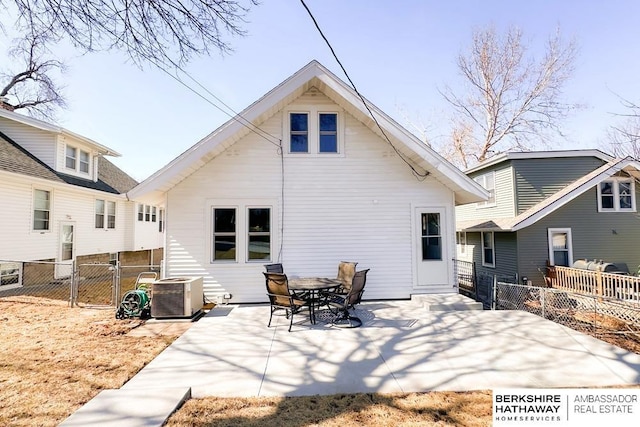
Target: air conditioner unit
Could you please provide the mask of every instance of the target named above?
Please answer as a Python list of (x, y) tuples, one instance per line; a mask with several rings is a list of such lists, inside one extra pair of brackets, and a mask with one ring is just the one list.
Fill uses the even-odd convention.
[(192, 317), (202, 309), (203, 305), (203, 281), (202, 277), (178, 277), (174, 278), (167, 278), (158, 280), (152, 283), (151, 316), (155, 318), (167, 318)]

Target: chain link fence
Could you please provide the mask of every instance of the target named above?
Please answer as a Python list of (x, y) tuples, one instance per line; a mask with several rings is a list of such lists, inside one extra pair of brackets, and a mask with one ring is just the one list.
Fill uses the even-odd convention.
[(501, 282), (496, 280), (493, 285), (491, 308), (498, 310), (520, 310), (529, 312), (580, 331), (588, 332), (601, 336), (607, 334), (631, 334), (640, 338), (640, 304), (609, 298), (592, 296), (568, 292), (551, 288), (545, 288)]
[(126, 292), (135, 288), (140, 273), (154, 272), (160, 278), (160, 265), (150, 265), (124, 266), (118, 262), (112, 263), (88, 263), (84, 264), (37, 261), (8, 261), (0, 260), (0, 298), (12, 296), (32, 296), (67, 301), (71, 306), (92, 307), (114, 307), (118, 305)]

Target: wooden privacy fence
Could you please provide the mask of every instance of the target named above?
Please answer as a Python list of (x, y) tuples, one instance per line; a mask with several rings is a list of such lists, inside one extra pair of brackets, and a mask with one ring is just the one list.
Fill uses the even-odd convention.
[(551, 287), (576, 293), (613, 298), (640, 303), (640, 277), (613, 273), (608, 273), (596, 270), (588, 270), (557, 266), (549, 266), (547, 280)]

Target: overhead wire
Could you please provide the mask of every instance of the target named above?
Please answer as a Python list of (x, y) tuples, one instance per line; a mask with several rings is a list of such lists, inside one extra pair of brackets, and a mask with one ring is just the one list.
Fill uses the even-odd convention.
[(310, 17), (319, 33), (327, 45), (336, 61), (342, 70), (355, 92), (362, 102), (366, 109), (385, 139), (404, 163), (409, 167), (417, 178), (423, 179), (430, 175), (428, 171), (421, 173), (411, 164), (392, 142), (382, 127), (369, 106), (366, 100), (362, 95), (349, 75), (346, 69), (338, 57), (333, 47), (321, 29), (316, 19), (304, 0), (300, 0), (300, 1)]

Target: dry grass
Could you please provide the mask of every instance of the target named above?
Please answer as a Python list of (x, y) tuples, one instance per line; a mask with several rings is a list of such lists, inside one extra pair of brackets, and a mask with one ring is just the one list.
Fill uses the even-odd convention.
[[(66, 302), (32, 297), (0, 298), (0, 335), (3, 341), (0, 353), (0, 426), (55, 426), (102, 390), (120, 387), (177, 337), (154, 338), (130, 336), (126, 333), (142, 324), (139, 320), (115, 320), (113, 309), (105, 310), (69, 308)], [(397, 394), (365, 394), (277, 398), (210, 398), (190, 400), (169, 419), (168, 426), (231, 426), (238, 427), (276, 425), (284, 427), (302, 426), (341, 427), (364, 426), (491, 426), (491, 391), (474, 391), (464, 393), (440, 392)], [(610, 335), (610, 342), (640, 354), (640, 345), (636, 334)]]
[(216, 427), (255, 427), (270, 426), (289, 427), (308, 426), (331, 427), (372, 426), (380, 427), (411, 426), (490, 426), (492, 418), (492, 396), (490, 391), (462, 392), (441, 392), (394, 394), (358, 394), (323, 396), (276, 398), (215, 398), (193, 399), (185, 403), (183, 407), (169, 419), (167, 426)]
[(120, 321), (115, 319), (113, 310), (95, 310), (71, 308), (64, 302), (30, 297), (14, 297), (0, 300), (0, 335), (2, 339), (0, 352), (0, 426), (55, 426), (103, 389), (119, 388), (176, 338), (170, 337), (159, 339), (126, 336), (126, 332), (139, 325), (140, 321)]

